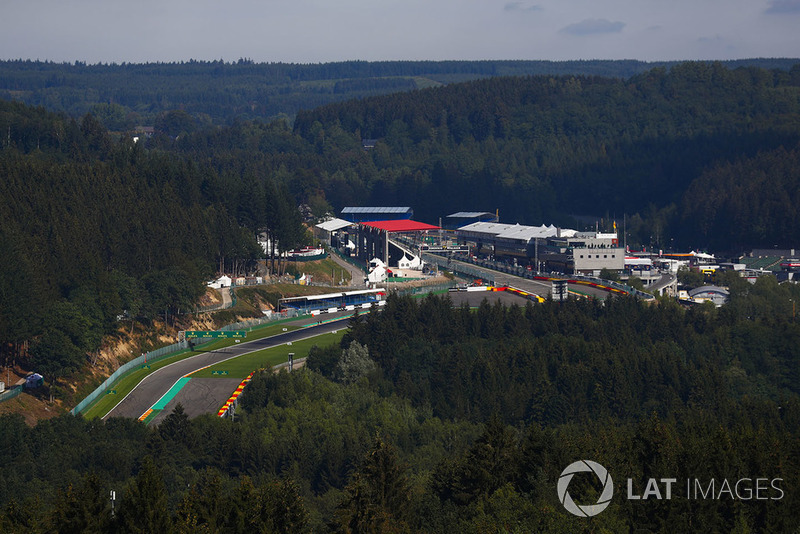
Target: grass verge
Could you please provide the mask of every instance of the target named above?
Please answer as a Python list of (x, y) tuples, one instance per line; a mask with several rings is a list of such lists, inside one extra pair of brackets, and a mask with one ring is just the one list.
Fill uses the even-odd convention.
[[(113, 392), (101, 396), (83, 412), (85, 419), (91, 419), (104, 416), (112, 409), (149, 374), (167, 365), (202, 353), (220, 349), (236, 344), (234, 339), (222, 339), (198, 346), (196, 351), (184, 350), (176, 353), (172, 356), (151, 364), (143, 365), (138, 369), (127, 374), (108, 389)], [(298, 330), (300, 326), (288, 326), (282, 323), (278, 323), (254, 328), (248, 332), (247, 340), (250, 341), (279, 334), (284, 332), (284, 327), (287, 331)]]
[(269, 369), (276, 365), (287, 362), (289, 352), (294, 353), (294, 361), (307, 357), (313, 346), (323, 347), (339, 343), (346, 332), (346, 327), (331, 333), (324, 334), (311, 338), (294, 342), (290, 345), (284, 344), (242, 355), (227, 361), (216, 364), (191, 374), (191, 378), (244, 378), (252, 371), (262, 369)]

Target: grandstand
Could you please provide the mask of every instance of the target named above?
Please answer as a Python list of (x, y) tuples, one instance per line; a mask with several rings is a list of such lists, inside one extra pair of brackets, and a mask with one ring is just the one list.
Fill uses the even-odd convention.
[(279, 299), (278, 306), (279, 313), (290, 309), (296, 310), (300, 314), (332, 313), (337, 311), (346, 310), (365, 309), (370, 308), (373, 304), (378, 305), (385, 303), (385, 289), (369, 289), (348, 292), (285, 298)]
[(351, 206), (341, 209), (341, 218), (350, 222), (382, 221), (391, 220), (405, 220), (413, 218), (413, 210), (409, 207), (354, 207)]
[(780, 264), (783, 258), (779, 256), (755, 257), (749, 257), (745, 256), (740, 259), (739, 262), (745, 265), (745, 269), (756, 271), (764, 270), (775, 271), (775, 272), (780, 270)]

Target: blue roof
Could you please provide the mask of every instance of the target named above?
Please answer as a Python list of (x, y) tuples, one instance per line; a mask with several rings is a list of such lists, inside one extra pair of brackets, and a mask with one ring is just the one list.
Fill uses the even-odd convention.
[(410, 207), (346, 207), (342, 209), (341, 213), (352, 213), (357, 214), (370, 213), (406, 213), (412, 210)]

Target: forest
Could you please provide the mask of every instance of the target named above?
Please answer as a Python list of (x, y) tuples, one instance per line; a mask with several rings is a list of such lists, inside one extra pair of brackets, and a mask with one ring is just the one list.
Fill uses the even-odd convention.
[[(0, 98), (67, 113), (75, 119), (91, 112), (108, 130), (124, 132), (139, 126), (153, 126), (160, 114), (180, 109), (195, 116), (201, 124), (225, 125), (237, 120), (271, 120), (281, 117), (292, 119), (299, 111), (312, 109), (329, 103), (497, 76), (564, 75), (593, 75), (620, 78), (627, 78), (656, 67), (670, 67), (678, 62), (651, 63), (631, 60), (549, 61), (352, 61), (316, 64), (258, 63), (246, 58), (232, 62), (191, 60), (177, 63), (115, 64), (58, 63), (28, 60), (0, 61)], [(744, 66), (789, 70), (796, 59), (762, 59), (724, 61), (730, 69)]]
[[(355, 317), (340, 347), (314, 349), (307, 368), (297, 373), (258, 374), (246, 389), (235, 421), (206, 416), (188, 420), (179, 408), (156, 429), (123, 418), (100, 422), (65, 416), (27, 427), (17, 415), (0, 419), (3, 454), (0, 458), (0, 526), (4, 532), (249, 532), (635, 532), (792, 532), (800, 520), (796, 482), (800, 473), (800, 409), (798, 383), (800, 328), (791, 315), (791, 300), (800, 297), (799, 290), (764, 279), (735, 289), (729, 306), (686, 310), (667, 300), (651, 306), (631, 298), (504, 306), (485, 303), (476, 311), (454, 307), (447, 297), (391, 297), (384, 311)], [(728, 498), (637, 502), (624, 499), (624, 480), (667, 476), (700, 480), (766, 477), (782, 480), (782, 492), (767, 500)], [(557, 499), (556, 483), (563, 468), (578, 458), (592, 459), (607, 467), (619, 487), (609, 508), (591, 519), (567, 514)], [(588, 482), (569, 487), (575, 500), (596, 501), (598, 489)], [(107, 495), (116, 490), (114, 515)]]
[[(320, 185), (336, 208), (361, 191), (355, 203), (375, 204), (392, 197), (397, 205), (414, 205), (416, 217), (430, 221), (460, 210), (499, 211), (503, 223), (575, 225), (567, 215), (591, 215), (607, 222), (629, 220), (630, 241), (661, 249), (676, 246), (739, 255), (765, 242), (789, 248), (800, 241), (796, 210), (792, 208), (798, 200), (797, 151), (800, 138), (800, 66), (784, 71), (749, 68), (727, 69), (722, 64), (686, 63), (667, 69), (654, 69), (626, 80), (583, 76), (493, 78), (426, 90), (334, 104), (298, 114), (294, 127), (299, 135), (336, 159), (334, 175), (320, 177)], [(370, 155), (376, 170), (368, 175), (341, 145), (348, 137), (379, 139)], [(342, 158), (352, 159), (352, 172), (340, 164)]]
[[(799, 476), (798, 331), (793, 306), (800, 297), (797, 288), (764, 277), (755, 284), (731, 283), (731, 302), (720, 309), (679, 307), (668, 299), (651, 306), (627, 299), (454, 309), (447, 298), (392, 298), (382, 313), (356, 317), (340, 347), (316, 349), (303, 373), (257, 376), (245, 392), (236, 422), (206, 416), (191, 420), (179, 409), (156, 429), (128, 420), (90, 421), (66, 415), (28, 427), (18, 414), (0, 418), (0, 532), (305, 532), (309, 531), (552, 532), (792, 532), (800, 522), (796, 482)], [(316, 219), (347, 205), (411, 205), (418, 219), (431, 222), (460, 210), (499, 211), (503, 222), (575, 224), (574, 215), (598, 215), (608, 224), (624, 219), (631, 246), (712, 248), (735, 255), (755, 246), (797, 247), (800, 146), (800, 66), (685, 63), (634, 72), (500, 76), (489, 63), (463, 66), (464, 83), (445, 77), (429, 87), (292, 110), (276, 120), (181, 104), (165, 96), (145, 116), (153, 118), (153, 136), (115, 125), (102, 110), (67, 109), (57, 103), (0, 101), (0, 348), (54, 379), (82, 376), (94, 351), (125, 322), (168, 322), (193, 309), (206, 281), (217, 271), (249, 272), (263, 255), (254, 235), (266, 231), (284, 251), (306, 239), (298, 205), (306, 205)], [(624, 479), (667, 478), (713, 480), (767, 477), (784, 480), (782, 499), (766, 500), (708, 499), (637, 503), (618, 498), (595, 518), (575, 518), (563, 509), (554, 488), (564, 467), (584, 457), (606, 466), (623, 494)], [(284, 77), (326, 76), (348, 94), (350, 79), (426, 75), (415, 66), (356, 63), (283, 71)], [(21, 62), (16, 68), (41, 81), (43, 71), (103, 71), (148, 70), (167, 81), (171, 66), (67, 66)], [(600, 488), (576, 479), (573, 497), (583, 502), (596, 501)], [(210, 64), (188, 64), (180, 67), (205, 81)], [(228, 70), (263, 68), (246, 62), (216, 65), (222, 78)], [(14, 91), (27, 91), (24, 80), (16, 78)], [(378, 140), (366, 151), (362, 139)]]
[[(175, 140), (165, 136), (150, 141), (165, 150), (173, 150), (197, 161), (207, 160), (218, 166), (264, 165), (284, 175), (297, 202), (308, 205), (318, 218), (349, 205), (412, 205), (417, 219), (434, 223), (450, 213), (466, 210), (499, 211), (503, 222), (527, 224), (555, 224), (582, 229), (573, 215), (603, 219), (608, 228), (625, 220), (628, 243), (656, 248), (703, 249), (734, 257), (765, 244), (792, 249), (800, 238), (795, 206), (800, 189), (796, 171), (800, 138), (800, 65), (784, 71), (742, 67), (732, 70), (719, 63), (682, 63), (667, 70), (660, 67), (626, 79), (586, 76), (499, 77), (337, 103), (298, 113), (294, 122), (238, 122), (228, 127), (202, 128), (187, 112), (171, 112), (164, 116)], [(376, 139), (374, 149), (364, 150), (362, 140)]]
[(207, 163), (194, 161), (173, 152), (145, 148), (128, 137), (113, 137), (89, 114), (79, 121), (15, 103), (0, 102), (0, 123), (7, 136), (0, 158), (0, 242), (0, 349), (5, 364), (13, 358), (25, 368), (38, 370), (52, 380), (80, 372), (106, 336), (115, 334), (120, 321), (138, 321), (146, 326), (156, 319), (167, 322), (176, 315), (191, 311), (215, 272), (241, 273), (254, 271), (256, 261), (265, 256), (255, 237), (258, 232), (268, 231), (283, 252), (306, 240), (305, 231), (287, 182), (275, 173), (246, 173), (219, 172)]

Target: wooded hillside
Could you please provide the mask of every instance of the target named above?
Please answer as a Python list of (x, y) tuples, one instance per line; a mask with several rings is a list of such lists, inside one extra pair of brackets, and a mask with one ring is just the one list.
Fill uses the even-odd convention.
[[(35, 340), (43, 356), (61, 346), (66, 359), (51, 374), (79, 370), (82, 353), (92, 350), (120, 316), (166, 317), (191, 307), (204, 280), (216, 269), (240, 270), (258, 256), (254, 233), (268, 229), (287, 248), (303, 239), (297, 206), (305, 203), (317, 217), (349, 205), (411, 205), (418, 219), (434, 222), (454, 211), (499, 209), (503, 222), (576, 226), (572, 213), (600, 216), (608, 226), (625, 218), (629, 244), (663, 248), (708, 248), (735, 253), (766, 244), (793, 248), (800, 240), (798, 165), (800, 158), (800, 67), (769, 71), (750, 67), (731, 70), (720, 64), (688, 63), (635, 75), (629, 79), (567, 76), (499, 77), (336, 104), (298, 114), (293, 130), (286, 121), (262, 122), (235, 121), (231, 126), (204, 126), (184, 110), (165, 112), (153, 137), (112, 136), (91, 113), (78, 120), (10, 102), (0, 104), (2, 196), (0, 240), (10, 252), (2, 258), (2, 340), (13, 345)], [(59, 324), (60, 306), (79, 306), (84, 326)], [(378, 139), (374, 149), (364, 150), (363, 138)]]
[[(119, 319), (147, 321), (159, 317), (166, 321), (175, 314), (191, 310), (216, 270), (245, 273), (263, 253), (255, 240), (256, 232), (268, 228), (285, 251), (305, 238), (296, 205), (285, 184), (271, 174), (253, 176), (249, 182), (219, 175), (213, 167), (165, 150), (149, 149), (127, 137), (113, 137), (89, 114), (80, 121), (14, 103), (0, 102), (0, 128), (6, 133), (0, 156), (0, 253), (0, 349), (5, 357), (16, 355), (23, 368), (34, 368), (52, 380), (82, 370), (88, 354), (98, 348), (103, 336), (114, 332)], [(19, 346), (30, 343), (27, 361)]]
[[(0, 416), (0, 531), (193, 532), (421, 531), (438, 532), (631, 532), (791, 532), (800, 522), (796, 482), (800, 476), (799, 329), (793, 312), (799, 289), (765, 277), (752, 286), (736, 277), (726, 307), (685, 310), (668, 300), (651, 305), (628, 299), (454, 309), (448, 299), (391, 298), (382, 313), (356, 318), (341, 347), (314, 350), (303, 372), (259, 375), (247, 387), (235, 422), (209, 416), (190, 420), (179, 409), (155, 429), (130, 420), (90, 421), (65, 415), (29, 428), (19, 416)], [(631, 244), (719, 247), (732, 250), (766, 243), (796, 246), (800, 125), (800, 66), (790, 70), (728, 69), (721, 64), (690, 63), (622, 78), (563, 76), (493, 78), (336, 104), (298, 114), (296, 123), (238, 120), (227, 126), (206, 125), (198, 115), (168, 105), (152, 137), (113, 136), (92, 113), (79, 118), (0, 101), (0, 348), (7, 354), (29, 344), (29, 361), (50, 378), (80, 373), (89, 354), (122, 318), (166, 319), (192, 305), (204, 281), (220, 264), (227, 270), (247, 268), (258, 254), (253, 235), (265, 227), (286, 249), (302, 239), (298, 204), (308, 204), (316, 215), (351, 204), (413, 205), (418, 219), (433, 221), (454, 211), (499, 209), (504, 222), (571, 224), (574, 212), (627, 220)], [(783, 490), (764, 499), (716, 498), (637, 503), (621, 498), (626, 477), (641, 485), (648, 477), (712, 480), (771, 477)], [(571, 516), (559, 501), (555, 486), (563, 469), (580, 457), (605, 464), (621, 490), (604, 514), (590, 519)], [(578, 482), (569, 489), (580, 503), (597, 501), (598, 487)], [(119, 495), (114, 515), (108, 497), (110, 489)], [(364, 150), (363, 138), (378, 139), (374, 149)]]
[[(668, 302), (652, 306), (627, 297), (600, 303), (584, 301), (509, 307), (482, 305), (477, 312), (452, 308), (450, 301), (434, 296), (420, 301), (391, 297), (382, 313), (357, 318), (341, 346), (313, 351), (303, 372), (257, 374), (244, 392), (235, 421), (208, 416), (190, 420), (179, 410), (154, 429), (130, 420), (88, 421), (67, 415), (27, 429), (19, 417), (0, 417), (0, 470), (0, 526), (4, 532), (41, 532), (58, 527), (109, 532), (159, 531), (286, 532), (505, 532), (601, 532), (750, 531), (791, 532), (800, 520), (797, 494), (800, 408), (797, 377), (800, 330), (792, 318), (790, 300), (800, 298), (797, 290), (765, 280), (735, 289), (728, 308), (685, 310)], [(568, 514), (559, 501), (555, 487), (563, 469), (578, 458), (589, 458), (607, 467), (617, 488), (610, 507), (589, 520)], [(735, 481), (746, 478), (782, 479), (760, 499), (733, 497), (685, 498), (684, 479)], [(680, 481), (671, 500), (626, 500), (625, 480), (630, 477), (639, 489), (648, 477), (674, 477)], [(576, 502), (596, 502), (599, 491), (592, 484), (575, 482), (569, 489)], [(116, 517), (111, 517), (108, 489), (117, 490)]]
[[(348, 203), (381, 204), (391, 197), (397, 205), (414, 205), (416, 217), (431, 221), (459, 210), (499, 211), (504, 222), (569, 224), (566, 214), (594, 215), (619, 224), (627, 213), (632, 242), (663, 249), (673, 245), (688, 248), (709, 248), (736, 253), (768, 242), (788, 247), (800, 242), (800, 228), (792, 207), (797, 199), (797, 173), (785, 171), (795, 166), (800, 129), (800, 65), (787, 72), (751, 68), (727, 69), (722, 64), (686, 63), (669, 69), (655, 69), (626, 80), (584, 76), (496, 78), (327, 106), (298, 114), (294, 130), (334, 162), (318, 180), (334, 207)], [(359, 138), (379, 139), (365, 167), (352, 151)], [(733, 176), (740, 168), (760, 170), (761, 178)]]
[[(308, 110), (328, 103), (497, 76), (554, 75), (592, 75), (627, 78), (658, 66), (669, 67), (677, 62), (651, 63), (630, 60), (552, 61), (391, 61), (377, 62), (355, 61), (315, 64), (258, 63), (243, 58), (235, 62), (193, 60), (175, 63), (115, 64), (58, 63), (28, 60), (0, 61), (0, 99), (12, 100), (67, 113), (76, 119), (91, 111), (110, 131), (126, 131), (138, 126), (152, 126), (167, 112), (180, 109), (190, 114), (202, 124), (228, 124), (235, 120), (291, 118), (300, 110)], [(794, 62), (789, 59), (749, 59), (724, 62), (729, 67), (750, 66), (788, 70)]]

